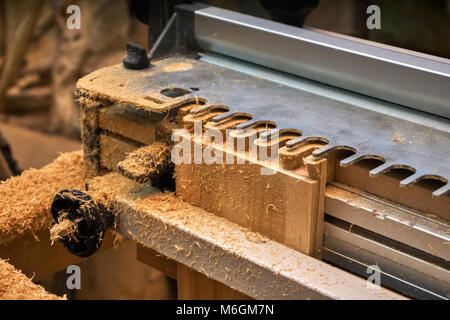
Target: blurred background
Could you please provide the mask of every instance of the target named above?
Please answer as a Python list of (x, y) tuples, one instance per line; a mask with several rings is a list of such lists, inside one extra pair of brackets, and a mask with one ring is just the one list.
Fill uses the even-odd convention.
[[(59, 153), (81, 149), (78, 106), (73, 93), (77, 79), (97, 69), (121, 62), (125, 54), (125, 46), (128, 41), (147, 47), (147, 26), (139, 21), (130, 11), (130, 1), (124, 0), (20, 0), (0, 0), (0, 148), (5, 156), (17, 161), (16, 168), (10, 168), (10, 174), (16, 174), (27, 168), (39, 168), (55, 159)], [(445, 58), (450, 58), (450, 0), (305, 0), (311, 2), (313, 10), (305, 20), (305, 27), (325, 30), (378, 42)], [(90, 270), (83, 274), (83, 282), (90, 290), (82, 290), (73, 298), (150, 298), (157, 299), (174, 298), (173, 283), (161, 274), (137, 262), (135, 244), (129, 243), (116, 250), (102, 253), (82, 263), (82, 270)], [(221, 7), (269, 19), (271, 15), (263, 7), (260, 0), (235, 1), (231, 0), (203, 1)], [(367, 30), (367, 6), (377, 4), (381, 9), (381, 30)], [(67, 6), (77, 4), (81, 9), (81, 30), (67, 29)], [(44, 281), (45, 286), (56, 293), (63, 295), (61, 282), (65, 277), (56, 275)], [(6, 179), (8, 175), (0, 175), (0, 179)], [(111, 289), (103, 290), (109, 285)]]
[[(129, 9), (129, 0), (99, 0), (95, 1), (79, 0), (70, 1), (62, 0), (0, 0), (0, 121), (77, 139), (79, 135), (78, 110), (73, 97), (74, 85), (77, 79), (99, 68), (120, 62), (124, 55), (126, 42), (131, 41), (147, 47), (147, 26), (137, 20)], [(305, 22), (305, 26), (357, 37), (447, 58), (450, 58), (450, 0), (305, 0), (315, 8), (308, 16)], [(236, 1), (232, 0), (206, 1), (214, 5), (270, 19), (270, 15), (261, 5), (261, 0)], [(381, 9), (382, 28), (378, 30), (366, 29), (367, 7), (372, 4), (377, 4)], [(81, 9), (81, 30), (68, 29), (65, 22), (68, 17), (66, 10), (70, 4), (77, 4)]]

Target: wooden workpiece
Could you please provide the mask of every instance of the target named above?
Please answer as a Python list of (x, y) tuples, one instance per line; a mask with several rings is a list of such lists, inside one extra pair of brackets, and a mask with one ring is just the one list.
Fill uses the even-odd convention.
[[(320, 257), (324, 203), (324, 194), (327, 172), (325, 161), (315, 163), (311, 161), (310, 166), (316, 170), (315, 174), (309, 174), (303, 164), (303, 157), (298, 162), (303, 166), (287, 165), (294, 170), (289, 170), (278, 163), (269, 163), (252, 158), (247, 154), (239, 153), (226, 147), (226, 142), (222, 145), (210, 142), (203, 138), (188, 134), (183, 134), (179, 144), (184, 143), (182, 139), (191, 140), (191, 159), (194, 159), (194, 153), (196, 148), (204, 152), (205, 148), (212, 148), (211, 154), (222, 154), (222, 164), (180, 164), (176, 166), (175, 172), (177, 196), (194, 205), (218, 215), (238, 224), (249, 228), (288, 246), (307, 254)], [(302, 150), (301, 156), (308, 156), (314, 148)], [(246, 139), (245, 144), (248, 151), (250, 141)], [(192, 129), (190, 124), (185, 121), (185, 125), (188, 129)], [(228, 159), (233, 159), (233, 164), (227, 164)], [(233, 123), (228, 123), (229, 128), (236, 125)], [(268, 170), (267, 174), (263, 173), (262, 168)], [(286, 156), (280, 160), (286, 160)]]
[(251, 298), (219, 282), (209, 278), (202, 274), (182, 264), (178, 264), (177, 274), (178, 292), (178, 299), (183, 300), (247, 300)]
[[(81, 108), (83, 150), (86, 167), (93, 176), (101, 173), (104, 168), (110, 171), (118, 171), (117, 164), (125, 159), (127, 155), (139, 148), (153, 144), (157, 139), (165, 142), (170, 141), (172, 130), (177, 128), (176, 123), (168, 119), (164, 119), (156, 122), (141, 114), (134, 108), (123, 104), (111, 105), (103, 101), (98, 102), (82, 97), (79, 100)], [(196, 104), (184, 106), (185, 111), (191, 108)]]
[(148, 145), (155, 141), (155, 124), (152, 122), (134, 113), (125, 105), (114, 105), (109, 107), (100, 109), (99, 112), (99, 127), (107, 131), (130, 139), (143, 144)]
[(173, 279), (177, 279), (177, 262), (165, 256), (150, 248), (144, 246), (138, 243), (137, 248), (137, 259), (142, 262), (157, 270), (162, 272)]
[(80, 105), (81, 135), (83, 146), (83, 155), (85, 167), (91, 176), (99, 174), (100, 170), (99, 139), (99, 118), (98, 111), (101, 106), (101, 103), (96, 101), (84, 98), (80, 98), (78, 101)]
[(126, 158), (127, 154), (132, 152), (140, 147), (140, 146), (130, 142), (121, 140), (121, 139), (116, 137), (103, 134), (101, 134), (99, 138), (100, 158), (100, 166), (109, 170), (116, 171), (118, 163)]

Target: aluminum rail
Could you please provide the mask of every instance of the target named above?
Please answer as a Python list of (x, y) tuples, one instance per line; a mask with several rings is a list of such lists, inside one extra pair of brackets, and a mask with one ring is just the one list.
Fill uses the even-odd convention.
[[(412, 55), (395, 48), (390, 49), (374, 44), (335, 36), (295, 27), (214, 7), (198, 8), (193, 5), (195, 38), (202, 49), (222, 54), (320, 82), (444, 117), (450, 119), (450, 60), (447, 59)], [(189, 5), (183, 5), (183, 9), (189, 9)]]

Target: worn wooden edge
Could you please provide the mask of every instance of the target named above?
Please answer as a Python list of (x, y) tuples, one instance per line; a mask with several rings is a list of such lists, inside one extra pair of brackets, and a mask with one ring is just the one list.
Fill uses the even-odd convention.
[(105, 108), (99, 109), (99, 127), (104, 130), (111, 132), (144, 144), (150, 144), (156, 141), (156, 130), (155, 123), (144, 118), (131, 111), (127, 106), (121, 105), (115, 105)]
[(100, 153), (100, 163), (101, 167), (114, 171), (117, 171), (117, 167), (118, 163), (124, 160), (128, 154), (134, 151), (140, 147), (139, 145), (134, 145), (128, 142), (129, 141), (124, 141), (117, 137), (104, 134), (101, 134), (99, 138)]
[(148, 247), (143, 246), (142, 244), (138, 243), (137, 246), (137, 259), (142, 262), (155, 269), (165, 274), (173, 279), (177, 279), (177, 262), (167, 257)]
[(178, 264), (178, 271), (177, 275), (178, 281), (178, 299), (183, 300), (250, 300), (251, 298), (217, 281), (209, 278), (206, 276), (182, 264)]
[(53, 294), (47, 291), (41, 286), (32, 282), (32, 280), (17, 269), (6, 260), (0, 259), (0, 300), (66, 300), (66, 296), (61, 297)]
[(165, 59), (153, 62), (151, 67), (143, 70), (133, 70), (125, 68), (122, 63), (99, 69), (79, 79), (76, 84), (75, 92), (77, 96), (93, 100), (100, 101), (107, 104), (124, 104), (129, 105), (150, 113), (156, 118), (164, 117), (171, 109), (183, 106), (183, 104), (189, 101), (195, 101), (196, 99), (192, 97), (188, 99), (184, 97), (170, 98), (163, 95), (157, 90), (158, 84), (156, 84), (154, 89), (147, 92), (144, 91), (150, 77), (158, 73), (165, 72), (175, 72), (169, 68), (172, 63), (177, 63), (179, 59), (191, 64), (195, 63), (195, 60), (183, 58), (171, 57), (173, 58)]

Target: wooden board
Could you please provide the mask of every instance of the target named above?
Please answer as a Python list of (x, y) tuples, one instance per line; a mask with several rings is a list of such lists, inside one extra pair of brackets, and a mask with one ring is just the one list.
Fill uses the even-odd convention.
[(155, 140), (155, 125), (154, 123), (131, 111), (130, 108), (124, 105), (114, 105), (99, 110), (99, 126), (103, 129), (122, 136), (147, 145), (152, 144)]
[(156, 269), (162, 272), (173, 279), (177, 279), (177, 262), (169, 258), (168, 258), (154, 250), (150, 248), (144, 246), (138, 243), (137, 246), (137, 259), (151, 267)]
[(102, 134), (99, 139), (100, 153), (100, 166), (110, 170), (117, 171), (117, 165), (120, 161), (124, 160), (127, 154), (139, 148), (141, 146), (134, 145), (115, 137)]
[(316, 258), (322, 259), (322, 255), (324, 226), (325, 202), (325, 195), (327, 180), (327, 159), (314, 160), (314, 157), (307, 157), (305, 160), (305, 164), (309, 173), (309, 176), (317, 180), (319, 184), (318, 207), (316, 218), (314, 222), (312, 223), (316, 225), (316, 231), (315, 250), (314, 254)]
[[(33, 281), (38, 281), (50, 275), (65, 269), (69, 265), (81, 263), (80, 262), (84, 260), (68, 252), (59, 241), (51, 245), (49, 230), (46, 229), (36, 232), (36, 236), (40, 238), (38, 242), (32, 235), (26, 235), (16, 239), (4, 245), (0, 244), (0, 258), (6, 259), (17, 268), (29, 277), (33, 277)], [(107, 232), (100, 251), (107, 250), (113, 246), (113, 238), (111, 233)]]
[[(176, 166), (175, 174), (177, 195), (186, 201), (207, 211), (212, 212), (231, 221), (267, 236), (272, 239), (309, 255), (315, 254), (320, 187), (318, 181), (308, 177), (308, 172), (303, 168), (292, 171), (276, 168), (274, 174), (268, 175), (261, 175), (261, 164), (248, 162), (244, 164), (181, 164)], [(230, 155), (237, 158), (241, 155), (234, 154)], [(202, 144), (201, 140), (194, 142)], [(323, 210), (323, 205), (319, 208)]]
[(101, 106), (101, 103), (89, 99), (81, 98), (79, 100), (81, 116), (81, 136), (83, 144), (83, 150), (85, 166), (89, 171), (91, 175), (97, 175), (100, 171), (99, 139), (98, 120), (98, 110)]
[(182, 264), (178, 264), (177, 283), (178, 281), (178, 299), (183, 300), (249, 300), (249, 297), (215, 280), (208, 278), (204, 275), (193, 270)]

